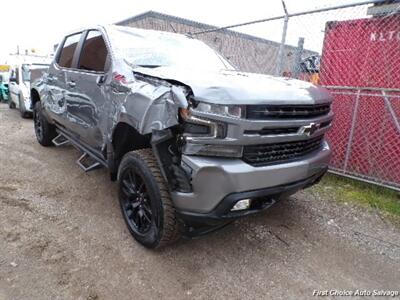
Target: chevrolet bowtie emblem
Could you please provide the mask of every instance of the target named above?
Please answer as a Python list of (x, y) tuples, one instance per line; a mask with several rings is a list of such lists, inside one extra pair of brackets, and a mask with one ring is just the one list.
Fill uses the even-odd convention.
[(310, 136), (312, 135), (319, 129), (320, 125), (321, 124), (311, 123), (309, 125), (303, 126), (300, 129), (299, 134), (302, 135)]

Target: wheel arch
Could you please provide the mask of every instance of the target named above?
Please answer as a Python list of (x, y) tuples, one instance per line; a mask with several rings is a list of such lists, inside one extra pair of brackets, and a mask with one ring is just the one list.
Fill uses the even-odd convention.
[(135, 128), (135, 127), (128, 123), (123, 121), (118, 122), (112, 130), (111, 138), (109, 144), (109, 160), (110, 169), (111, 173), (116, 175), (120, 163), (124, 155), (129, 152), (140, 149), (151, 148), (151, 134), (141, 135)]

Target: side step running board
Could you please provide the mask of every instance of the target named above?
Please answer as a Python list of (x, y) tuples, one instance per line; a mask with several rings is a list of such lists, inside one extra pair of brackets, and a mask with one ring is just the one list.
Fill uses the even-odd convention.
[(88, 172), (95, 169), (102, 167), (102, 165), (98, 162), (88, 155), (88, 153), (84, 152), (76, 162), (81, 169), (85, 172)]
[(100, 154), (96, 155), (95, 151), (85, 146), (81, 143), (79, 143), (66, 132), (61, 128), (58, 127), (57, 130), (58, 136), (52, 140), (56, 146), (60, 146), (69, 143), (77, 149), (83, 153), (76, 162), (79, 167), (85, 172), (87, 172), (103, 167), (108, 167), (107, 162), (103, 159), (100, 158)]
[(58, 147), (59, 146), (61, 146), (69, 143), (69, 140), (61, 133), (59, 133), (52, 141), (54, 145)]

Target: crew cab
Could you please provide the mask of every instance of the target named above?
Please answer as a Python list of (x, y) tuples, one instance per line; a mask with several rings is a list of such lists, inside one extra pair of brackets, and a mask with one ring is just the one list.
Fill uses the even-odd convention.
[(86, 171), (102, 166), (109, 169), (111, 179), (118, 181), (120, 206), (127, 225), (134, 238), (146, 247), (153, 248), (173, 242), (182, 234), (189, 236), (199, 235), (223, 226), (235, 219), (265, 210), (282, 197), (317, 183), (327, 170), (331, 149), (323, 136), (330, 127), (333, 116), (331, 109), (331, 97), (326, 90), (303, 81), (238, 71), (221, 55), (201, 41), (179, 34), (117, 26), (92, 27), (74, 32), (64, 37), (48, 70), (32, 84), (31, 94), (34, 111), (34, 127), (38, 142), (44, 146), (60, 145), (70, 142), (84, 153), (77, 163)]

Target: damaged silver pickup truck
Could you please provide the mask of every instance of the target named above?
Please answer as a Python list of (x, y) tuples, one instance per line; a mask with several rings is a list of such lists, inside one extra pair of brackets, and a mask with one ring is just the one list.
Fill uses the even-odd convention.
[(331, 98), (327, 91), (302, 81), (236, 71), (224, 58), (201, 41), (183, 35), (115, 26), (97, 26), (72, 33), (63, 39), (49, 68), (32, 86), (31, 94), (34, 111), (34, 126), (38, 142), (44, 146), (59, 145), (70, 143), (82, 151), (83, 155), (77, 162), (86, 171), (102, 166), (109, 169), (112, 180), (118, 180), (119, 198), (123, 216), (131, 233), (137, 241), (149, 248), (158, 247), (174, 241), (182, 234), (189, 236), (199, 235), (223, 226), (237, 218), (261, 211), (269, 207), (277, 200), (318, 182), (327, 169), (331, 151), (324, 137), (332, 122)]

